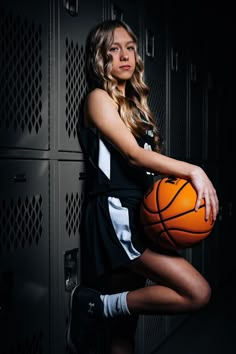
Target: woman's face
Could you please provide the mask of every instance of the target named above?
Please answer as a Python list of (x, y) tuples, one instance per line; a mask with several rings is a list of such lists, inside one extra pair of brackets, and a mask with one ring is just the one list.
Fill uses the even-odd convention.
[(133, 39), (123, 27), (119, 27), (114, 30), (114, 40), (112, 45), (108, 52), (112, 57), (112, 69), (111, 73), (118, 81), (118, 83), (123, 83), (131, 78), (133, 74), (135, 69), (136, 61), (135, 55), (136, 45)]

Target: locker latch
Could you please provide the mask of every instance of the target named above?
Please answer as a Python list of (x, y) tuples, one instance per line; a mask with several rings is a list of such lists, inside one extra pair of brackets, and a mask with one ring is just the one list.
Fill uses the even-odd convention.
[(78, 16), (79, 13), (79, 9), (78, 0), (63, 0), (63, 4), (65, 9), (69, 14), (69, 15), (74, 16), (72, 17)]
[(78, 248), (76, 248), (71, 250), (65, 251), (64, 256), (64, 272), (65, 286), (65, 290), (71, 292), (74, 287), (78, 284), (79, 278), (79, 265)]

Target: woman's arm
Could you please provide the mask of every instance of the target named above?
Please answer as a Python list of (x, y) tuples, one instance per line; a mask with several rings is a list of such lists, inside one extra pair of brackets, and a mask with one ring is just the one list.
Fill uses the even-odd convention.
[(127, 160), (130, 164), (136, 167), (142, 167), (147, 170), (166, 175), (172, 175), (190, 180), (197, 192), (198, 198), (196, 202), (196, 210), (199, 208), (202, 198), (205, 198), (206, 208), (206, 217), (208, 219), (211, 209), (215, 220), (218, 212), (218, 200), (215, 189), (208, 177), (201, 167), (182, 161), (174, 159), (156, 152), (150, 150), (146, 150), (139, 146), (133, 135), (126, 126), (120, 117), (115, 103), (105, 91), (97, 88), (88, 95), (85, 108), (85, 120), (86, 124), (97, 128), (105, 138), (111, 142), (121, 153)]

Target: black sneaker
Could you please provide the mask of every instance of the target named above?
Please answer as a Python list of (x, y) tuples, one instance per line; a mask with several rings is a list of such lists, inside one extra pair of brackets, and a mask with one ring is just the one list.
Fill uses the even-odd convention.
[(88, 348), (90, 343), (94, 341), (95, 336), (98, 323), (102, 320), (103, 316), (103, 304), (100, 298), (100, 293), (93, 289), (83, 287), (79, 285), (72, 290), (70, 302), (70, 313), (69, 324), (67, 332), (67, 342), (70, 349), (73, 353), (78, 354), (85, 354), (89, 352)]

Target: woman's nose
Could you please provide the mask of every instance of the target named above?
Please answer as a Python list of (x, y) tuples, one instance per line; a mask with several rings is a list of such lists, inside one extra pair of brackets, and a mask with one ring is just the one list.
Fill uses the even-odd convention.
[(125, 61), (129, 59), (128, 52), (126, 50), (122, 50), (121, 53), (121, 60), (125, 60)]

